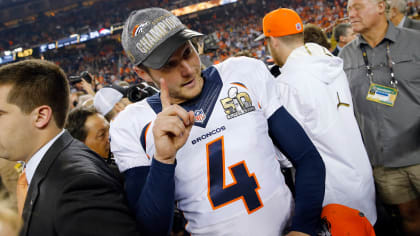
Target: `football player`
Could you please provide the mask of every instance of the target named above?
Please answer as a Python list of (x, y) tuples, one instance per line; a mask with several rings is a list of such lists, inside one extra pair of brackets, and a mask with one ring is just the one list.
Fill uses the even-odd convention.
[[(325, 169), (321, 157), (303, 130), (281, 104), (272, 75), (261, 61), (245, 57), (233, 58), (202, 71), (199, 56), (189, 39), (203, 35), (185, 27), (178, 18), (168, 11), (158, 8), (149, 8), (132, 12), (124, 25), (122, 36), (122, 44), (127, 55), (135, 66), (134, 69), (139, 76), (150, 82), (154, 82), (161, 89), (161, 93), (129, 106), (111, 124), (111, 147), (120, 170), (126, 176), (126, 189), (130, 206), (134, 209), (140, 228), (149, 235), (167, 235), (170, 228), (175, 200), (187, 219), (186, 230), (193, 235), (256, 235), (275, 236), (282, 235), (286, 229), (289, 236), (304, 235), (314, 235), (319, 222), (324, 193)], [(286, 155), (296, 168), (296, 196), (295, 201), (284, 181), (276, 153), (276, 147)]]

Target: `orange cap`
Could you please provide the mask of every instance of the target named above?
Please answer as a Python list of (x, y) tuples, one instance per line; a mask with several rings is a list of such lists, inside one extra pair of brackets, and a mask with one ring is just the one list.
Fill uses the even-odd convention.
[(325, 218), (330, 224), (330, 231), (331, 235), (336, 236), (375, 236), (374, 230), (372, 226), (366, 217), (362, 213), (357, 210), (343, 205), (337, 204), (329, 204), (323, 208), (321, 218)]
[(279, 9), (272, 11), (266, 15), (263, 19), (263, 32), (265, 37), (273, 36), (274, 37), (278, 37), (295, 34), (303, 32), (303, 24), (301, 19), (297, 13), (294, 10), (286, 8), (279, 8)]

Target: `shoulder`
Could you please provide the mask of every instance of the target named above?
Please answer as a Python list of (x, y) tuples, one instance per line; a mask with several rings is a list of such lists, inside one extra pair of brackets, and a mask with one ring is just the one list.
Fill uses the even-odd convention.
[(361, 56), (360, 43), (359, 38), (356, 38), (356, 39), (352, 41), (345, 46), (343, 48), (339, 53), (338, 56), (339, 57), (343, 60), (343, 63), (344, 69), (348, 67), (352, 67), (358, 64), (359, 58), (359, 53), (361, 58)]
[(119, 130), (128, 130), (126, 131), (134, 130), (138, 130), (155, 118), (156, 114), (147, 102), (145, 98), (144, 100), (133, 104), (128, 105), (124, 110), (120, 112), (116, 118), (111, 122), (110, 126), (110, 130), (111, 136), (114, 131)]
[(262, 81), (274, 80), (274, 78), (271, 74), (267, 66), (261, 61), (253, 58), (245, 57), (233, 57), (215, 66), (219, 74), (221, 79), (224, 84), (233, 83), (239, 82), (247, 85), (251, 85), (251, 87), (257, 86), (257, 88)]
[(215, 65), (215, 67), (221, 74), (230, 73), (246, 74), (253, 73), (263, 70), (264, 71), (269, 72), (269, 71), (266, 65), (261, 61), (253, 58), (247, 57), (241, 56), (243, 57), (232, 57), (217, 65)]
[(391, 46), (391, 53), (395, 53), (399, 55), (405, 55), (411, 57), (420, 58), (420, 47), (418, 41), (419, 43), (420, 37), (420, 31), (418, 30), (407, 28), (396, 28), (396, 38), (395, 42)]
[(110, 180), (116, 180), (115, 177), (109, 169), (109, 168), (101, 157), (91, 150), (85, 145), (79, 141), (73, 138), (73, 141), (58, 154), (56, 161), (52, 164), (51, 169), (51, 174), (56, 176), (64, 182), (68, 182), (72, 179), (80, 176), (82, 177), (87, 175), (91, 176), (95, 176), (100, 178), (104, 178)]
[(406, 22), (407, 23), (403, 24), (409, 28), (413, 29), (420, 30), (420, 22), (419, 20), (415, 20), (410, 18), (406, 18)]
[(346, 57), (350, 56), (350, 55), (355, 53), (357, 50), (361, 50), (359, 48), (359, 40), (361, 39), (357, 38), (355, 39), (343, 47), (339, 54), (339, 58), (340, 56), (343, 60)]

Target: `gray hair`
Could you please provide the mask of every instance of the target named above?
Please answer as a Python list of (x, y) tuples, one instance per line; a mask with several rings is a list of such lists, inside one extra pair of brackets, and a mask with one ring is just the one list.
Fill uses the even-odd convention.
[(379, 3), (384, 2), (385, 6), (385, 12), (387, 15), (390, 11), (391, 1), (393, 0), (371, 0), (369, 1)]
[(407, 0), (387, 0), (387, 2), (390, 6), (390, 8), (395, 8), (401, 13), (405, 15), (407, 12)]

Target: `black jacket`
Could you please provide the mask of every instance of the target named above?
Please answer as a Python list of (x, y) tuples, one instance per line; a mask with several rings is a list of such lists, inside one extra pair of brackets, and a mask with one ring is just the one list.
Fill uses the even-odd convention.
[(23, 211), (24, 224), (20, 236), (81, 236), (94, 235), (109, 236), (138, 235), (134, 219), (129, 212), (123, 192), (123, 186), (101, 158), (82, 143), (74, 139), (67, 131), (58, 138), (43, 157), (36, 170), (30, 184)]

